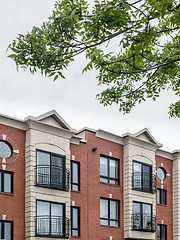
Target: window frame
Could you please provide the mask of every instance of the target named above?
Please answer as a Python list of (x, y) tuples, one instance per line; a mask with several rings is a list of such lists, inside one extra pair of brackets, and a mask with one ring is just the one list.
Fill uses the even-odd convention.
[[(101, 171), (100, 174), (100, 181), (101, 183), (105, 183), (115, 185), (120, 185), (120, 168), (119, 170), (120, 166), (120, 159), (119, 159), (112, 157), (104, 155), (101, 154), (100, 157), (100, 161), (102, 156), (102, 158), (105, 158), (107, 159), (107, 176), (101, 175)], [(118, 177), (116, 178), (110, 177), (110, 160), (116, 161), (117, 163)], [(101, 178), (106, 179), (107, 179), (107, 182), (101, 181)], [(118, 183), (110, 183), (110, 180), (117, 182)], [(101, 170), (101, 161), (100, 163), (100, 172)]]
[[(72, 206), (71, 207), (71, 236), (74, 237), (79, 237), (80, 235), (80, 207)], [(78, 228), (74, 228), (73, 225), (73, 209), (77, 209), (78, 215)], [(73, 235), (73, 230), (78, 231), (78, 235)]]
[[(157, 240), (162, 240), (162, 229), (164, 226), (165, 230), (165, 240), (167, 240), (167, 225), (161, 224), (157, 224)], [(158, 227), (160, 227), (160, 238), (158, 238)]]
[[(163, 206), (167, 205), (167, 190), (163, 189), (157, 189), (157, 204), (160, 205), (165, 205)], [(165, 196), (165, 203), (163, 203), (163, 199), (162, 195), (164, 192)], [(160, 202), (158, 202), (158, 193), (159, 191), (159, 196)]]
[[(152, 193), (152, 186), (153, 182), (152, 177), (152, 166), (153, 165), (149, 164), (135, 160), (133, 160), (132, 167), (132, 188), (133, 190), (145, 192)], [(133, 174), (135, 173), (134, 170), (134, 163), (142, 164), (141, 165), (141, 187), (139, 188), (135, 188), (134, 183), (134, 179)], [(149, 185), (150, 187), (148, 191), (148, 189), (146, 190), (143, 186), (143, 179), (144, 181), (143, 174), (143, 166), (146, 166), (150, 168), (150, 178)]]
[[(133, 203), (141, 204), (140, 205), (140, 224), (141, 228), (138, 229), (134, 228), (134, 222), (133, 225), (133, 230), (138, 231), (145, 231), (152, 232), (153, 228), (153, 205), (149, 203), (143, 202), (133, 201)], [(151, 228), (150, 230), (142, 228), (144, 227), (143, 222), (143, 214), (144, 216), (143, 209), (143, 205), (150, 205), (151, 207)], [(134, 214), (134, 207), (133, 209), (133, 216)]]
[[(74, 191), (80, 191), (80, 162), (72, 160), (71, 161), (71, 190)], [(73, 180), (73, 164), (77, 164), (78, 168), (78, 183), (74, 183)], [(73, 185), (78, 186), (78, 190), (74, 190), (73, 187)]]
[[(104, 200), (108, 201), (108, 218), (102, 218), (101, 215), (101, 210), (100, 213), (100, 224), (101, 226), (114, 227), (120, 227), (120, 200), (105, 198), (101, 197), (103, 198), (100, 198), (100, 207), (101, 205), (101, 199)], [(116, 220), (110, 218), (110, 202), (116, 202), (118, 207), (118, 219)], [(101, 220), (105, 220), (108, 221), (108, 225), (105, 225), (101, 224)], [(113, 226), (109, 223), (111, 223), (111, 221), (119, 223), (118, 224), (118, 226)]]
[[(62, 203), (58, 202), (50, 201), (40, 199), (36, 199), (36, 216), (35, 231), (35, 235), (39, 237), (44, 237), (61, 238), (67, 238), (66, 235), (66, 219), (65, 221), (66, 217), (66, 203)], [(48, 217), (49, 217), (50, 221), (49, 222), (49, 235), (45, 234), (38, 234), (37, 227), (37, 216), (38, 218), (37, 211), (38, 206), (37, 203), (39, 202), (44, 202), (49, 203), (49, 213), (50, 213)], [(62, 217), (64, 218), (63, 223), (64, 227), (63, 225), (63, 233), (62, 237), (61, 235), (53, 235), (51, 231), (51, 204), (53, 204), (62, 205), (63, 207), (63, 215)]]
[[(36, 149), (36, 184), (34, 185), (41, 187), (49, 188), (51, 189), (55, 189), (59, 190), (66, 191), (66, 187), (60, 187), (60, 188), (53, 185), (52, 186), (51, 180), (52, 182), (52, 173), (51, 175), (52, 171), (51, 172), (52, 168), (53, 165), (51, 164), (52, 160), (52, 156), (56, 156), (62, 158), (63, 158), (63, 164), (62, 169), (63, 167), (64, 171), (62, 179), (62, 185), (66, 186), (66, 156), (64, 155), (59, 154), (51, 152), (45, 151), (40, 149)], [(50, 171), (49, 176), (50, 180), (50, 184), (48, 185), (49, 184), (44, 184), (38, 183), (38, 169), (37, 167), (42, 165), (38, 165), (37, 162), (37, 153), (40, 152), (45, 153), (50, 155), (50, 162), (49, 167)]]
[(0, 220), (0, 223), (2, 223), (1, 233), (2, 237), (3, 240), (4, 238), (4, 223), (10, 223), (11, 229), (11, 240), (13, 240), (13, 221)]
[[(14, 173), (9, 171), (7, 171), (0, 169), (0, 174), (1, 172), (0, 176), (1, 180), (0, 191), (2, 193), (13, 194), (13, 179)], [(11, 192), (8, 192), (4, 191), (5, 185), (4, 174), (9, 174), (11, 177), (10, 181), (11, 187), (10, 185), (11, 189)]]

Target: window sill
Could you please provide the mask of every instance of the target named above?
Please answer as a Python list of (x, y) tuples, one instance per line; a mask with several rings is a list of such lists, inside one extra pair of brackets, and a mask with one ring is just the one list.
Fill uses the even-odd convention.
[(157, 204), (157, 206), (163, 207), (167, 207), (167, 204)]
[(68, 192), (69, 190), (64, 189), (66, 188), (59, 188), (53, 187), (46, 185), (35, 184), (34, 186), (39, 187), (45, 188), (53, 190), (63, 191), (64, 192)]
[(79, 236), (71, 236), (71, 238), (79, 239), (81, 237)]
[(71, 191), (71, 192), (76, 193), (80, 193), (80, 191), (72, 190)]
[(116, 187), (120, 188), (122, 186), (115, 184), (108, 183), (102, 182), (100, 182), (100, 184), (104, 184), (104, 185)]
[(105, 225), (100, 225), (100, 227), (104, 228), (102, 227), (108, 228), (121, 229), (121, 227), (119, 226), (111, 226), (107, 225), (109, 226)]
[(0, 192), (0, 194), (10, 196), (14, 196), (14, 193), (12, 193)]

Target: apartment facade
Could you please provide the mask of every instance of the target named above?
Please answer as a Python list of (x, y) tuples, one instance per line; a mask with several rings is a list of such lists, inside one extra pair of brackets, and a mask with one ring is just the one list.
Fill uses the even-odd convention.
[(13, 240), (38, 240), (53, 239), (108, 240), (128, 239), (161, 240), (180, 240), (180, 187), (179, 183), (180, 173), (180, 151), (176, 150), (172, 153), (161, 150), (161, 146), (146, 128), (135, 134), (128, 133), (120, 136), (101, 130), (96, 130), (85, 128), (79, 131), (73, 130), (58, 113), (54, 110), (37, 117), (28, 116), (24, 121), (0, 114), (0, 199), (1, 203), (0, 212), (0, 239)]

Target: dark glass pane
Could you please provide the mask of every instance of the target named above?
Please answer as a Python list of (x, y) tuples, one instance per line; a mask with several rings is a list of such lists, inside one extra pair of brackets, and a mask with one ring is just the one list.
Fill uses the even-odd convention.
[(119, 225), (118, 221), (110, 221), (110, 226), (113, 226), (118, 227)]
[(4, 222), (4, 239), (7, 240), (11, 240), (12, 239), (11, 236), (11, 223)]
[(72, 230), (72, 236), (79, 236), (79, 234), (78, 230)]
[(106, 158), (102, 157), (100, 157), (100, 175), (105, 176), (109, 177), (108, 176), (108, 160)]
[(109, 180), (109, 183), (112, 184), (118, 184), (118, 181), (113, 180)]
[(141, 215), (140, 208), (140, 204), (138, 203), (133, 202), (133, 229), (141, 229)]
[(166, 205), (166, 191), (165, 190), (161, 190), (161, 204)]
[(151, 187), (151, 167), (149, 166), (143, 165), (143, 188), (145, 191), (149, 191)]
[(76, 208), (72, 208), (73, 214), (73, 220), (72, 218), (73, 224), (73, 229), (76, 228), (78, 228), (78, 209)]
[(37, 184), (49, 186), (50, 184), (50, 154), (48, 153), (43, 152), (39, 151), (37, 151)]
[(100, 217), (103, 218), (107, 218), (108, 220), (108, 200), (102, 199), (100, 199)]
[(108, 179), (104, 178), (101, 177), (100, 180), (102, 182), (108, 183)]
[(142, 179), (141, 168), (141, 164), (137, 163), (138, 162), (133, 162), (133, 188), (137, 189), (141, 189), (142, 187)]
[(76, 185), (72, 184), (72, 190), (77, 191), (79, 191), (79, 189), (78, 185)]
[(39, 151), (37, 151), (37, 165), (50, 166), (50, 154), (48, 153), (43, 152)]
[(109, 160), (109, 173), (110, 177), (114, 178), (118, 178), (118, 161), (114, 160)]
[(157, 225), (157, 239), (160, 240), (160, 225)]
[(12, 154), (12, 150), (10, 146), (6, 142), (2, 141), (0, 141), (0, 157), (3, 158), (9, 158)]
[(158, 188), (157, 193), (157, 204), (160, 204), (160, 190)]
[(166, 226), (161, 225), (161, 236), (162, 236), (161, 240), (166, 240)]
[(118, 210), (119, 212), (118, 202), (114, 201), (110, 201), (110, 218), (111, 220), (115, 219), (113, 220), (118, 220)]
[(73, 183), (77, 183), (78, 185), (78, 164), (73, 162), (72, 163), (72, 167), (73, 175), (72, 173), (73, 177), (72, 175), (72, 181)]
[(64, 158), (59, 156), (53, 155), (51, 157), (51, 166), (56, 166), (63, 167), (64, 165)]
[(152, 223), (151, 216), (151, 205), (147, 204), (143, 204), (143, 229), (149, 229), (150, 231), (151, 227), (151, 221)]
[(4, 173), (4, 192), (11, 193), (12, 192), (11, 183), (11, 174), (7, 173)]
[(103, 225), (108, 226), (108, 220), (100, 219), (100, 224)]
[(37, 216), (44, 216), (49, 217), (50, 215), (50, 203), (49, 202), (37, 201)]

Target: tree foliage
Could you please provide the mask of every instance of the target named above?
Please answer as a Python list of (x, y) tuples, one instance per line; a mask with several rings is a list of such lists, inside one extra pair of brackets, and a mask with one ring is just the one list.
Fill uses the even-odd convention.
[[(33, 73), (39, 69), (41, 73), (47, 76), (53, 76), (55, 81), (59, 76), (64, 78), (63, 71), (76, 56), (86, 52), (86, 57), (89, 61), (83, 71), (92, 70), (94, 67), (98, 72), (98, 84), (107, 87), (97, 97), (103, 105), (110, 105), (114, 102), (118, 104), (121, 112), (128, 113), (137, 102), (145, 101), (148, 97), (154, 100), (159, 96), (161, 91), (171, 89), (179, 98), (180, 94), (180, 7), (179, 0), (94, 0), (93, 6), (88, 6), (88, 0), (61, 0), (56, 2), (54, 10), (48, 20), (40, 27), (33, 27), (32, 31), (25, 35), (19, 34), (18, 36), (9, 47), (14, 52), (10, 56), (15, 62), (18, 67), (27, 68)], [(180, 100), (171, 104), (169, 112), (171, 117), (180, 117)], [(110, 47), (111, 43), (116, 50), (112, 52)]]

